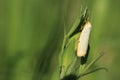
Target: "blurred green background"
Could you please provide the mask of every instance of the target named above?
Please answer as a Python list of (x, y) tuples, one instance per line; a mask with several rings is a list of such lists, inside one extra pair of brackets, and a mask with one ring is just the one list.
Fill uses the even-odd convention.
[(87, 6), (89, 10), (90, 14), (90, 20), (93, 26), (93, 27), (90, 40), (91, 49), (89, 59), (90, 60), (95, 57), (97, 53), (101, 52), (101, 51), (105, 53), (104, 57), (92, 67), (99, 66), (104, 66), (108, 68), (109, 72), (107, 73), (100, 71), (81, 78), (81, 80), (100, 80), (98, 79), (105, 80), (120, 80), (120, 75), (119, 77), (120, 71), (119, 69), (120, 65), (119, 53), (120, 51), (120, 26), (119, 22), (120, 16), (120, 9), (119, 11), (120, 5), (120, 1), (118, 0), (0, 0), (0, 80), (57, 80), (58, 74), (58, 56), (60, 51), (61, 45), (63, 38), (63, 28), (65, 27), (67, 31), (68, 32), (73, 23), (77, 16), (79, 16), (80, 12)]

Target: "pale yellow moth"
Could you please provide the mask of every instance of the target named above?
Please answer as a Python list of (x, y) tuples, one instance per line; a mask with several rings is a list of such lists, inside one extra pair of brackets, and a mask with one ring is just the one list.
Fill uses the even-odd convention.
[(92, 26), (90, 22), (88, 20), (83, 27), (83, 29), (80, 35), (77, 49), (77, 56), (80, 57), (84, 57), (86, 55), (88, 47), (88, 43), (91, 30)]

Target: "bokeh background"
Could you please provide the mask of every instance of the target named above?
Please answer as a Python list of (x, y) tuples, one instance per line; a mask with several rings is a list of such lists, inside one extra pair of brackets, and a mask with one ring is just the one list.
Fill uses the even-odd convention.
[(94, 69), (94, 67), (102, 66), (108, 68), (109, 72), (107, 73), (103, 71), (99, 71), (95, 73), (93, 73), (82, 78), (80, 79), (83, 80), (120, 80), (120, 57), (119, 59), (120, 53), (119, 55), (120, 49), (120, 20), (119, 22), (120, 16), (120, 1), (118, 0), (0, 0), (0, 80), (58, 80), (58, 59), (62, 41), (63, 39), (63, 30), (65, 26), (66, 32), (68, 32), (72, 25), (75, 19), (80, 15), (81, 15), (81, 11), (86, 7), (88, 7), (90, 15), (90, 20), (93, 26), (90, 41), (91, 48), (89, 57), (89, 61), (91, 61), (99, 52), (103, 52), (106, 54), (90, 69)]

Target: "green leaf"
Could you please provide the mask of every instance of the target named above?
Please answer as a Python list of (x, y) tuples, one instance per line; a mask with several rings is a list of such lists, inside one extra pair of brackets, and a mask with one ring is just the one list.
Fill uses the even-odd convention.
[(85, 67), (83, 72), (87, 71), (92, 65), (102, 57), (104, 53), (103, 52), (101, 53), (97, 56), (96, 57), (96, 58), (92, 60), (94, 61), (92, 61)]
[(104, 67), (101, 67), (97, 68), (93, 70), (82, 74), (78, 76), (78, 78), (82, 77), (95, 72), (98, 71), (103, 70), (107, 72), (108, 70), (108, 69)]
[[(69, 38), (72, 37), (73, 35), (72, 34), (74, 33), (74, 30), (75, 32), (78, 27), (79, 31), (81, 26), (79, 26), (80, 22), (80, 17), (77, 17), (73, 25), (70, 30), (67, 34), (68, 39)], [(71, 35), (72, 35), (72, 36), (71, 36)]]
[(80, 32), (81, 32), (82, 28), (83, 30), (83, 25), (85, 24), (88, 19), (89, 15), (88, 17), (88, 9), (86, 8), (81, 17), (79, 15), (78, 19), (77, 17), (73, 25), (70, 30), (67, 34), (67, 37), (70, 38), (76, 34)]
[(86, 10), (85, 12), (80, 19), (80, 17), (77, 17), (73, 25), (70, 30), (66, 35), (66, 31), (64, 26), (64, 38), (61, 50), (60, 57), (60, 67), (62, 67), (63, 68), (64, 66), (64, 70), (61, 69), (62, 72), (59, 74), (62, 75), (63, 78), (64, 76), (68, 75), (76, 69), (73, 69), (77, 61), (76, 58), (77, 58), (76, 53), (76, 46), (80, 33), (81, 27), (83, 26), (81, 26), (86, 19), (86, 13), (87, 15), (86, 11), (87, 12)]

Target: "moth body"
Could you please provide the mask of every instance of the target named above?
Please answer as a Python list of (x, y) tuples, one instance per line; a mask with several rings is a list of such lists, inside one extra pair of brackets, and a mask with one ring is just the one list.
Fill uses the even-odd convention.
[(83, 29), (81, 33), (78, 41), (77, 54), (78, 57), (84, 57), (86, 55), (88, 47), (89, 38), (92, 26), (90, 22), (88, 20), (85, 24)]

